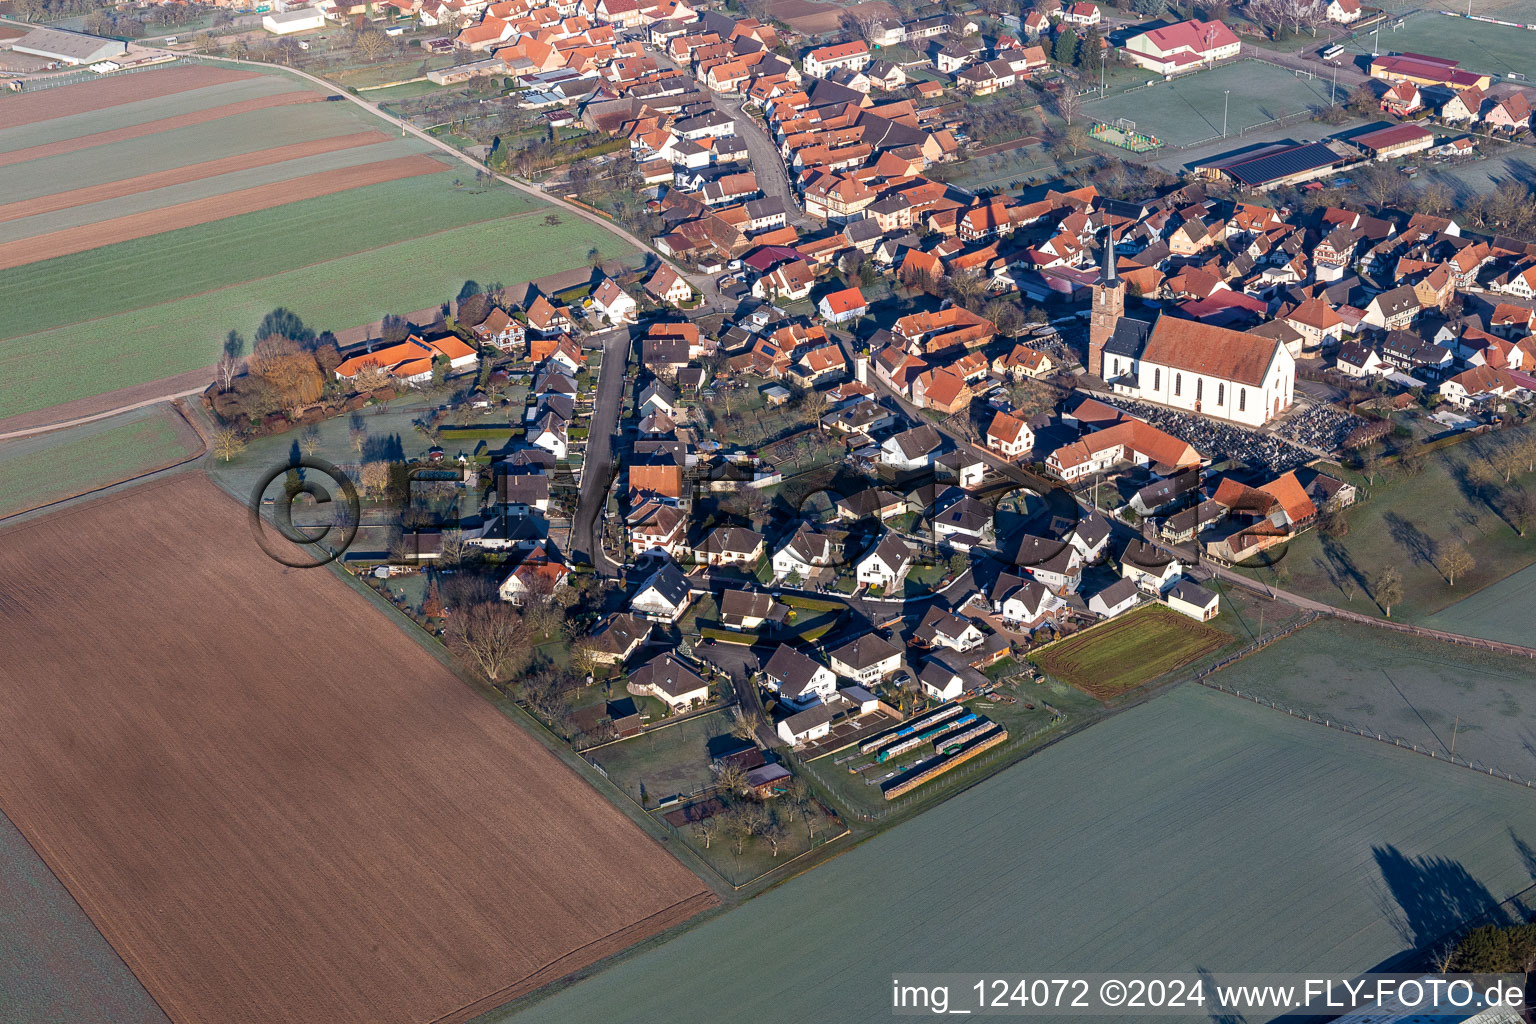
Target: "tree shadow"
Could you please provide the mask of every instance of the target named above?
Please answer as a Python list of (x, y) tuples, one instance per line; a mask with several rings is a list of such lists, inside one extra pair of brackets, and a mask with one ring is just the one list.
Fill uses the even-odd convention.
[(1320, 540), (1324, 555), (1339, 580), (1348, 579), (1362, 593), (1369, 593), (1365, 575), (1354, 561), (1346, 547), (1339, 539), (1323, 535)]
[(361, 461), (368, 462), (376, 461), (405, 462), (402, 439), (399, 434), (394, 434), (369, 436), (364, 441), (361, 453)]
[(1390, 537), (1408, 553), (1414, 564), (1434, 565), (1435, 542), (1413, 523), (1405, 519), (1396, 512), (1388, 512), (1385, 517)]
[(1197, 966), (1196, 973), (1202, 984), (1205, 997), (1213, 1002), (1207, 1016), (1212, 1024), (1247, 1024), (1247, 1018), (1236, 1010), (1217, 1005), (1214, 1000), (1216, 976), (1207, 967)]
[(1487, 887), (1473, 877), (1459, 862), (1434, 855), (1411, 856), (1393, 846), (1373, 847), (1373, 854), (1393, 905), (1383, 908), (1395, 912), (1388, 917), (1407, 945), (1406, 955), (1429, 949), (1474, 921), (1481, 923), (1508, 924), (1507, 915)]

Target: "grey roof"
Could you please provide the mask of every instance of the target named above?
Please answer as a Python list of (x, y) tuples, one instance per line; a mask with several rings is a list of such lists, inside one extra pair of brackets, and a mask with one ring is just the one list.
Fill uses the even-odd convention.
[(549, 480), (547, 475), (542, 473), (524, 473), (502, 474), (497, 478), (498, 500), (504, 504), (534, 504), (540, 501), (547, 501), (550, 496)]
[(1074, 532), (1078, 539), (1090, 548), (1096, 546), (1110, 535), (1111, 527), (1107, 520), (1096, 510), (1085, 515), (1076, 525)]
[(591, 640), (595, 645), (610, 653), (617, 654), (625, 652), (638, 640), (642, 642), (651, 635), (652, 624), (639, 616), (629, 613), (619, 613), (612, 616), (592, 635)]
[(694, 690), (707, 687), (706, 681), (689, 667), (669, 654), (664, 654), (639, 667), (629, 675), (631, 682), (640, 686), (652, 686), (669, 696), (677, 697)]
[(740, 527), (722, 526), (714, 529), (706, 538), (702, 546), (706, 554), (714, 553), (748, 555), (763, 542), (763, 535), (755, 531)]
[(770, 594), (760, 591), (731, 588), (722, 591), (719, 601), (719, 609), (722, 620), (741, 620), (748, 617), (761, 618), (782, 618), (782, 613), (785, 609)]
[(812, 729), (829, 722), (837, 715), (838, 709), (824, 703), (815, 705), (786, 719), (782, 724), (787, 725), (791, 733), (795, 735), (805, 734)]
[(1121, 562), (1148, 571), (1161, 571), (1174, 561), (1174, 557), (1156, 546), (1137, 539), (1131, 539), (1128, 543), (1121, 557)]
[(784, 205), (782, 199), (776, 196), (769, 196), (764, 198), (749, 201), (746, 205), (746, 210), (750, 218), (757, 219), (780, 215), (785, 213)]
[(650, 577), (636, 594), (654, 589), (662, 598), (675, 607), (680, 606), (686, 601), (690, 592), (690, 587), (686, 578), (676, 565), (668, 563)]
[(1024, 534), (1019, 536), (1011, 550), (1011, 560), (1014, 565), (1030, 569), (1036, 569), (1061, 574), (1071, 573), (1074, 550), (1070, 543), (1062, 540)]
[(644, 388), (640, 395), (640, 404), (644, 404), (654, 396), (665, 402), (669, 407), (677, 402), (677, 395), (673, 390), (660, 381), (653, 381)]
[(894, 572), (898, 572), (912, 561), (911, 551), (905, 542), (894, 533), (887, 532), (869, 553)]
[(1155, 509), (1167, 504), (1186, 494), (1198, 489), (1200, 480), (1198, 471), (1190, 470), (1154, 482), (1138, 491), (1134, 497), (1145, 507)]
[(764, 667), (765, 674), (779, 683), (780, 694), (793, 699), (805, 692), (810, 686), (821, 665), (806, 655), (787, 645), (781, 644)]
[(1152, 329), (1152, 321), (1122, 316), (1116, 323), (1114, 332), (1106, 342), (1103, 350), (1105, 354), (1119, 356), (1135, 360), (1139, 359)]
[(939, 636), (957, 638), (965, 633), (972, 623), (937, 605), (931, 605), (913, 634), (914, 638), (930, 643)]
[(954, 530), (978, 536), (992, 521), (991, 509), (984, 503), (972, 497), (967, 496), (951, 504), (942, 511), (933, 515), (932, 520), (935, 525), (943, 524)]
[(900, 653), (899, 649), (876, 633), (867, 633), (831, 652), (832, 658), (857, 670), (871, 667)]
[(1211, 603), (1217, 599), (1217, 595), (1211, 590), (1187, 580), (1181, 579), (1168, 592), (1167, 596), (1176, 597), (1180, 600), (1201, 607), (1209, 607)]
[(1128, 578), (1123, 577), (1096, 593), (1093, 598), (1112, 608), (1137, 593), (1137, 588), (1134, 582)]
[(1419, 308), (1420, 304), (1413, 286), (1409, 285), (1403, 285), (1380, 294), (1373, 300), (1373, 304), (1377, 305), (1384, 316), (1389, 317), (1413, 309)]
[(909, 460), (936, 451), (942, 444), (942, 439), (936, 428), (928, 424), (922, 424), (894, 436), (894, 440), (901, 451)]
[(837, 501), (837, 507), (850, 515), (860, 518), (875, 514), (882, 509), (904, 501), (903, 496), (894, 492), (876, 488), (868, 488)]

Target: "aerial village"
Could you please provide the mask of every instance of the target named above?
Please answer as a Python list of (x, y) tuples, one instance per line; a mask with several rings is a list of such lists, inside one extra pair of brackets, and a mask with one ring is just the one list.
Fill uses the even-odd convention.
[[(1493, 429), (1536, 396), (1536, 245), (1470, 231), (1454, 217), (1268, 205), (1266, 191), (1424, 149), (1436, 136), (1407, 123), (1353, 141), (1267, 147), (1202, 167), (1148, 199), (1047, 184), (992, 196), (946, 183), (941, 170), (968, 140), (941, 94), (992, 95), (1049, 72), (1044, 46), (1059, 23), (1098, 24), (1094, 3), (1027, 15), (1015, 35), (981, 36), (962, 15), (864, 24), (868, 38), (787, 54), (773, 27), (672, 1), (647, 7), (634, 0), (555, 5), (428, 0), (416, 14), (459, 29), (453, 43), (476, 58), (437, 76), (516, 73), (555, 121), (577, 118), (627, 147), (656, 232), (645, 268), (602, 267), (559, 290), (476, 296), (455, 310), (455, 336), (356, 350), (334, 372), (409, 381), (479, 372), (468, 406), (506, 406), (508, 381), (518, 385), (514, 441), (468, 478), (487, 500), (448, 543), (435, 527), (410, 532), (407, 547), (423, 563), (476, 547), (502, 565), (501, 598), (525, 606), (595, 577), (620, 587), (585, 620), (572, 648), (606, 699), (582, 710), (577, 746), (617, 741), (674, 718), (732, 705), (743, 722), (736, 746), (710, 757), (746, 770), (744, 787), (764, 797), (785, 791), (793, 774), (778, 748), (804, 763), (828, 754), (886, 801), (905, 795), (1009, 738), (998, 709), (1029, 702), (1027, 652), (1153, 605), (1202, 624), (1222, 614), (1218, 570), (1261, 558), (1363, 498), (1341, 469), (1370, 472), (1399, 440)], [(1397, 56), (1380, 60), (1384, 108), (1439, 103), (1447, 116), (1525, 131), (1531, 114), (1448, 62)], [(1132, 37), (1129, 60), (1171, 75), (1231, 57), (1238, 40), (1219, 22), (1190, 21)], [(895, 42), (931, 48), (948, 85), (929, 81), (909, 96), (905, 74), (876, 51)], [(675, 826), (699, 822), (722, 807), (675, 793)], [(447, 432), (432, 458), (476, 465)]]

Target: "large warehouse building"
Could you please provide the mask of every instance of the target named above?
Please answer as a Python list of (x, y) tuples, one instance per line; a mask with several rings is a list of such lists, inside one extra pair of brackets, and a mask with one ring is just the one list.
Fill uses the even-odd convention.
[(90, 64), (119, 57), (127, 52), (127, 45), (119, 41), (86, 34), (40, 27), (11, 42), (10, 48), (17, 52), (75, 65)]
[(1283, 143), (1252, 150), (1197, 166), (1195, 172), (1210, 180), (1226, 179), (1242, 187), (1261, 191), (1317, 179), (1330, 173), (1335, 169), (1357, 161), (1357, 156), (1345, 153), (1324, 141), (1305, 143)]

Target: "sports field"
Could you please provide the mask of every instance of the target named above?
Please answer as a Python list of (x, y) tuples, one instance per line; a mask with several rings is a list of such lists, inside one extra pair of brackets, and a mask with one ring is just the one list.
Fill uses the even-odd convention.
[[(1453, 923), (1532, 884), (1521, 846), (1536, 843), (1536, 793), (1301, 721), (1204, 688), (1187, 685), (1080, 732), (940, 806), (737, 908), (518, 1014), (488, 1014), (481, 1024), (696, 1022), (735, 1020), (874, 1022), (891, 1020), (890, 979), (915, 972), (1280, 971), (1369, 969), (1443, 933)], [(792, 935), (763, 957), (763, 943)]]
[[(252, 542), (244, 508), (199, 474), (183, 474), (8, 528), (0, 541), (0, 570), (17, 599), (0, 603), (0, 634), (28, 638), (0, 663), (0, 806), (173, 1021), (314, 1021), (392, 1024), (460, 1021), (687, 919), (715, 901), (701, 882), (582, 779), (330, 572), (285, 570)], [(64, 961), (48, 966), (68, 978), (75, 968)]]
[[(1379, 33), (1379, 46), (1382, 53), (1419, 53), (1458, 61), (1466, 70), (1503, 76), (1514, 72), (1536, 81), (1536, 32), (1441, 14), (1438, 10), (1427, 10), (1408, 16), (1399, 30), (1384, 24)], [(1374, 38), (1370, 33), (1363, 33), (1355, 40), (1340, 40), (1355, 54), (1370, 54)], [(1522, 10), (1512, 10), (1496, 15), (1504, 20), (1531, 22), (1533, 14), (1527, 3)]]
[(0, 442), (0, 516), (6, 516), (110, 484), (175, 463), (201, 450), (202, 444), (194, 430), (171, 407), (158, 405), (60, 431)]
[(511, 188), (476, 185), (471, 172), (417, 139), (390, 136), (387, 125), (350, 102), (322, 102), (325, 94), (279, 73), (235, 74), (222, 69), (175, 66), (117, 78), (121, 97), (90, 83), (7, 99), (0, 107), (0, 165), (8, 187), (0, 207), (0, 373), (12, 385), (0, 391), (0, 419), (212, 366), (229, 329), (249, 336), (263, 315), (278, 305), (293, 309), (317, 330), (343, 330), (394, 313), (409, 313), (453, 298), (467, 280), (513, 284), (583, 265), (591, 248), (621, 259), (632, 252), (613, 235), (568, 213), (545, 225), (551, 207)]
[(1043, 671), (1100, 699), (1107, 699), (1158, 677), (1232, 642), (1232, 635), (1158, 605), (1147, 605), (1049, 646), (1031, 658)]
[(1290, 71), (1261, 61), (1245, 60), (1176, 78), (1170, 82), (1155, 80), (1149, 85), (1084, 104), (1084, 115), (1111, 123), (1123, 118), (1133, 121), (1138, 132), (1155, 136), (1169, 146), (1186, 146), (1222, 135), (1224, 101), (1228, 136), (1235, 139), (1247, 128), (1329, 105), (1329, 81), (1300, 78)]
[(1452, 753), (1527, 778), (1536, 781), (1536, 693), (1531, 684), (1536, 677), (1536, 660), (1411, 637), (1370, 627), (1327, 620), (1316, 623), (1219, 672), (1214, 678), (1220, 685), (1258, 694), (1299, 712), (1314, 714), (1433, 750), (1442, 756)]

